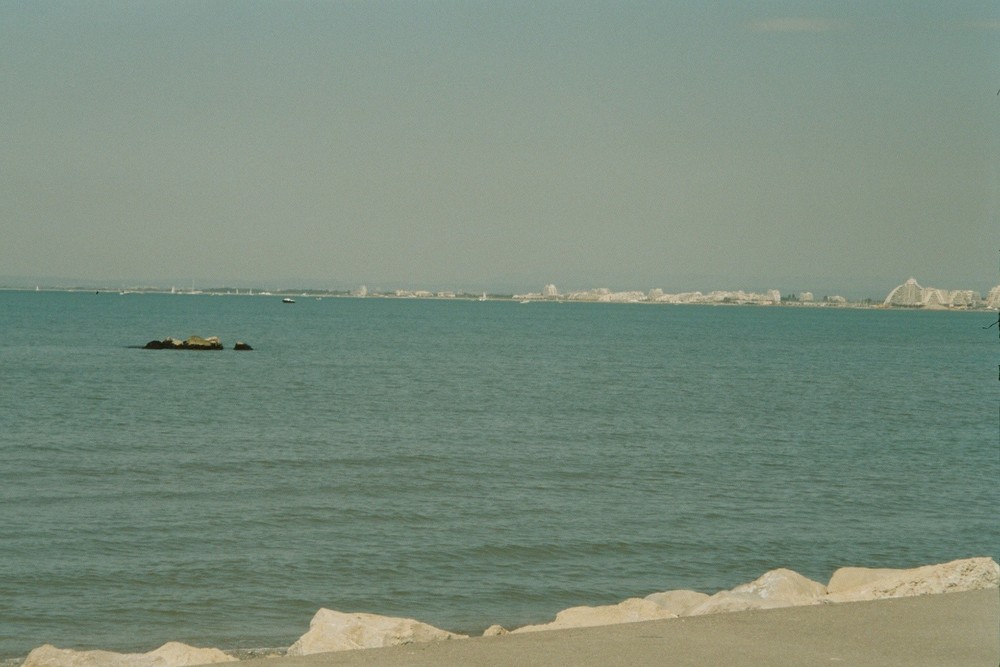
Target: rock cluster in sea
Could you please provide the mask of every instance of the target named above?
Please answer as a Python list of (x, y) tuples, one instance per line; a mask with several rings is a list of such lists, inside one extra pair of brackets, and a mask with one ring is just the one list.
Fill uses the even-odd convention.
[[(183, 340), (168, 337), (162, 340), (152, 340), (142, 347), (148, 349), (197, 350), (223, 350), (223, 345), (219, 337), (213, 336), (205, 338), (198, 336), (191, 336)], [(237, 341), (233, 349), (244, 351), (252, 350), (253, 348), (245, 342)]]
[[(625, 623), (748, 610), (883, 599), (994, 588), (1000, 586), (1000, 565), (990, 558), (981, 557), (909, 569), (878, 569), (851, 567), (839, 568), (825, 586), (788, 569), (771, 570), (752, 582), (712, 594), (683, 590), (654, 593), (643, 598), (631, 598), (617, 604), (593, 607), (576, 607), (560, 611), (552, 622), (507, 630), (495, 624), (485, 631), (487, 636)], [(467, 638), (412, 619), (320, 609), (312, 619), (309, 630), (287, 650), (288, 655), (300, 655), (424, 642)], [(142, 654), (123, 654), (104, 651), (77, 651), (60, 649), (47, 645), (35, 649), (28, 656), (22, 667), (178, 667), (235, 661), (235, 657), (216, 649), (203, 649), (172, 642), (151, 652)]]

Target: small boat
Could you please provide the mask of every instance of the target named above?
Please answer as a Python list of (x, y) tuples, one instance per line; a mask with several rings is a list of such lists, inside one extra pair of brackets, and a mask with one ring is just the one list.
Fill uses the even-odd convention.
[(295, 300), (289, 297), (282, 298), (282, 302), (287, 304), (291, 304), (295, 303)]

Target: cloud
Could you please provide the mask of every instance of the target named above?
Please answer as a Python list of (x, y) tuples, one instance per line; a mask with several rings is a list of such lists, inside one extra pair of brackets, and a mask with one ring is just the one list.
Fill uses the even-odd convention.
[(845, 24), (840, 21), (816, 18), (798, 17), (776, 17), (747, 22), (744, 27), (753, 32), (805, 32), (814, 33), (831, 31), (843, 28)]

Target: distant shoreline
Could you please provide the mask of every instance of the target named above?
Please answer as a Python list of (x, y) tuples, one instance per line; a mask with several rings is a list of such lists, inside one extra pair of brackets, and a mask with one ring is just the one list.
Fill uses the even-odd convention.
[(975, 305), (943, 307), (919, 305), (908, 306), (886, 305), (882, 299), (868, 298), (860, 300), (850, 300), (836, 296), (807, 301), (784, 297), (779, 300), (767, 300), (761, 294), (738, 291), (719, 291), (707, 293), (685, 293), (680, 296), (695, 294), (700, 296), (687, 300), (663, 300), (651, 299), (639, 292), (612, 292), (605, 290), (593, 290), (548, 296), (536, 294), (462, 293), (398, 290), (361, 293), (342, 290), (298, 289), (263, 289), (219, 287), (191, 290), (168, 289), (160, 287), (134, 287), (121, 289), (92, 286), (42, 286), (32, 287), (0, 286), (0, 292), (37, 292), (86, 293), (124, 295), (227, 296), (281, 298), (290, 297), (311, 298), (319, 300), (333, 298), (454, 301), (479, 301), (527, 303), (601, 303), (664, 306), (748, 306), (767, 307), (864, 309), (875, 310), (991, 312), (999, 309), (982, 299)]

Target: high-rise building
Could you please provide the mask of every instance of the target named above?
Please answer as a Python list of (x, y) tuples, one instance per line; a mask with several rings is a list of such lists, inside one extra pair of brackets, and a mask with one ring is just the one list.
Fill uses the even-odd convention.
[(923, 288), (919, 285), (915, 279), (911, 277), (904, 283), (898, 286), (889, 293), (884, 302), (884, 306), (894, 306), (911, 307), (923, 305)]

